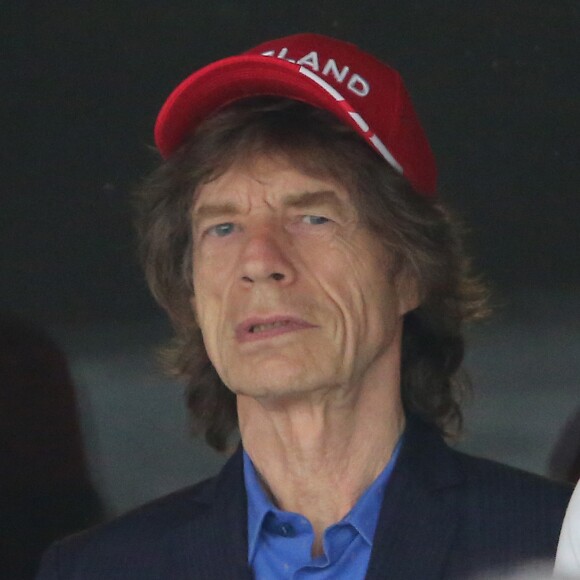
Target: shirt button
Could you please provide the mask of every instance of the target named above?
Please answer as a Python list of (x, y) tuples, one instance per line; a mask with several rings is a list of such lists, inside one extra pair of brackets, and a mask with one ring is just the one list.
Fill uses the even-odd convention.
[(294, 528), (291, 524), (287, 523), (284, 523), (279, 526), (279, 534), (285, 537), (293, 537), (295, 536), (295, 532)]

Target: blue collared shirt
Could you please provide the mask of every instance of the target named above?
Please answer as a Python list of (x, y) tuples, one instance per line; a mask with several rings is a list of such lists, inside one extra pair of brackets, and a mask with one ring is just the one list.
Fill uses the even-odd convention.
[(314, 536), (312, 525), (303, 515), (277, 509), (264, 492), (257, 473), (249, 456), (244, 452), (244, 476), (248, 502), (248, 560), (257, 579), (317, 579), (354, 580), (364, 578), (369, 562), (374, 535), (385, 489), (398, 457), (401, 444), (400, 439), (390, 460), (384, 469), (343, 519), (325, 530), (323, 537), (323, 555), (314, 558), (310, 555)]

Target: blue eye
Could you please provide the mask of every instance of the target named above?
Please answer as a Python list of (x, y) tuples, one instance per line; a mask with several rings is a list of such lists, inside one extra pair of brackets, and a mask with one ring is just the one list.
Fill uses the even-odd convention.
[(322, 216), (312, 215), (306, 215), (302, 217), (302, 218), (304, 222), (309, 224), (310, 225), (321, 225), (326, 223), (330, 220), (327, 218)]
[(218, 237), (223, 237), (227, 236), (233, 232), (234, 228), (234, 224), (229, 222), (215, 225), (208, 229), (208, 234)]

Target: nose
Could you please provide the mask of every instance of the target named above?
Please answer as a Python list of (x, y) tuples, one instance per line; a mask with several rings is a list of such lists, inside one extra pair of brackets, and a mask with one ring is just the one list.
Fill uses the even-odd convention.
[(242, 252), (240, 264), (240, 278), (245, 285), (252, 286), (257, 283), (268, 282), (284, 285), (292, 284), (296, 276), (295, 268), (290, 255), (289, 243), (283, 233), (276, 233), (270, 228), (265, 228), (250, 235)]

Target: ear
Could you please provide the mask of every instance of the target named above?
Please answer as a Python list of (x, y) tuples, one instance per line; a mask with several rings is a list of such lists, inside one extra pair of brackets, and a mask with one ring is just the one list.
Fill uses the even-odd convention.
[(397, 276), (396, 280), (397, 292), (399, 304), (399, 315), (403, 316), (407, 313), (417, 308), (421, 303), (421, 293), (419, 289), (419, 284), (416, 275), (410, 271), (409, 267), (403, 267)]

